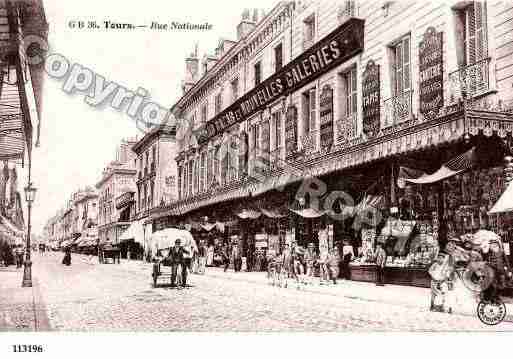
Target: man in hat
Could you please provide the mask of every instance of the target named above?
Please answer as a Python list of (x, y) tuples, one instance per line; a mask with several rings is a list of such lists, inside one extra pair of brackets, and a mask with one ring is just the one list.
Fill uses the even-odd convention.
[(168, 258), (171, 265), (171, 286), (176, 288), (176, 279), (178, 271), (178, 267), (181, 266), (181, 275), (182, 283), (179, 284), (184, 287), (186, 286), (187, 276), (187, 267), (184, 258), (185, 255), (189, 253), (187, 250), (182, 247), (180, 239), (176, 239), (174, 247), (172, 247), (169, 253)]

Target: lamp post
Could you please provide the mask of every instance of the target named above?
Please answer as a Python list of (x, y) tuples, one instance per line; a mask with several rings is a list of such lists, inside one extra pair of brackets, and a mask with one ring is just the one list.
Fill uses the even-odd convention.
[(27, 186), (24, 188), (28, 210), (27, 238), (26, 249), (26, 259), (24, 265), (24, 274), (23, 278), (22, 287), (32, 287), (32, 277), (31, 268), (32, 264), (31, 259), (31, 211), (32, 203), (35, 198), (36, 188), (32, 187), (32, 183), (30, 181)]

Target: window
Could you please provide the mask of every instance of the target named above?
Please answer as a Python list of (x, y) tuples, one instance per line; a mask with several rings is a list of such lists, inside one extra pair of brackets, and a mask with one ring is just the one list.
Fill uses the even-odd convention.
[(257, 86), (261, 81), (261, 62), (257, 62), (254, 66), (254, 72), (255, 86)]
[(215, 115), (216, 115), (220, 113), (222, 109), (222, 93), (220, 93), (215, 96)]
[(394, 45), (392, 46), (393, 76), (393, 88), (392, 88), (394, 96), (398, 96), (405, 92), (408, 92), (411, 88), (411, 77), (410, 54), (410, 36), (408, 35), (400, 40)]
[(188, 189), (188, 162), (186, 162), (184, 166), (184, 176), (183, 187), (184, 197), (187, 197), (189, 192)]
[(345, 2), (344, 0), (340, 6), (338, 16), (340, 20), (344, 20), (348, 18), (349, 17), (354, 17), (356, 13), (356, 1), (352, 0), (346, 0)]
[(208, 152), (207, 159), (207, 170), (206, 179), (207, 183), (206, 184), (207, 188), (211, 185), (212, 181), (213, 173), (214, 151), (212, 150)]
[(153, 166), (152, 170), (154, 171), (155, 170), (156, 162), (157, 162), (156, 155), (156, 146), (153, 146), (152, 149), (152, 168)]
[(304, 41), (305, 45), (310, 45), (314, 42), (315, 36), (315, 29), (316, 31), (315, 22), (315, 14), (313, 14), (309, 16), (304, 20)]
[(238, 91), (239, 83), (238, 79), (234, 79), (231, 83), (232, 93), (232, 102), (235, 102), (238, 98), (239, 94)]
[(458, 25), (457, 32), (460, 37), (460, 45), (462, 45), (459, 56), (459, 63), (463, 66), (467, 66), (475, 63), (488, 57), (486, 23), (486, 6), (485, 2), (474, 2), (466, 7), (458, 11)]
[(188, 185), (189, 189), (188, 191), (191, 196), (193, 193), (193, 181), (194, 175), (193, 171), (194, 165), (194, 160), (191, 160), (189, 163), (189, 171), (188, 169), (189, 175), (189, 181)]
[(282, 136), (281, 131), (282, 126), (281, 121), (281, 113), (282, 112), (278, 111), (272, 114), (272, 115), (274, 127), (275, 141), (275, 149), (277, 149), (282, 146), (281, 145), (281, 140)]
[(316, 111), (316, 90), (317, 89), (313, 88), (303, 94), (304, 124), (303, 122), (304, 135), (308, 134), (315, 129)]
[(279, 45), (274, 48), (275, 64), (275, 72), (278, 72), (283, 66), (283, 47), (281, 43)]
[(152, 180), (150, 187), (151, 188), (150, 191), (148, 207), (151, 208), (153, 208), (154, 202), (154, 198), (155, 192), (154, 194), (155, 188), (155, 186), (153, 181)]
[(181, 187), (182, 183), (182, 179), (183, 169), (181, 165), (179, 166), (178, 167), (178, 182), (177, 186), (178, 192), (178, 198), (181, 199), (182, 197), (182, 189)]
[(201, 160), (200, 179), (200, 192), (202, 192), (204, 191), (206, 186), (205, 187), (206, 173), (205, 174), (206, 166), (206, 154), (204, 151), (201, 155)]
[(345, 117), (349, 118), (357, 113), (357, 76), (356, 67), (353, 67), (352, 69), (343, 74), (343, 83), (345, 106)]
[(201, 121), (202, 123), (206, 123), (207, 122), (208, 110), (208, 102), (205, 102), (201, 108)]

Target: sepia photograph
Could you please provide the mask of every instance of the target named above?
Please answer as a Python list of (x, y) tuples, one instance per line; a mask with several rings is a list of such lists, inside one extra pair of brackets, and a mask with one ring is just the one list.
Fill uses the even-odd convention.
[(93, 334), (166, 333), (225, 333), (272, 333), (280, 339), (295, 333), (513, 333), (513, 94), (513, 1), (408, 0), (164, 1), (113, 1), (0, 0), (0, 341), (7, 354), (45, 352), (43, 335), (85, 338)]

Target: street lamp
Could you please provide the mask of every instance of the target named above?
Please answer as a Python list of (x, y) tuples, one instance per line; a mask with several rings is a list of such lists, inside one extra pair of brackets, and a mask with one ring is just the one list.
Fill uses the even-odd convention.
[(24, 265), (24, 274), (23, 278), (22, 287), (32, 287), (32, 283), (31, 266), (32, 265), (31, 258), (31, 212), (32, 202), (35, 200), (36, 188), (32, 186), (32, 182), (29, 182), (27, 186), (24, 188), (28, 210), (27, 238), (26, 251), (26, 259)]

